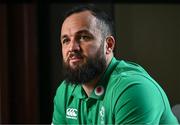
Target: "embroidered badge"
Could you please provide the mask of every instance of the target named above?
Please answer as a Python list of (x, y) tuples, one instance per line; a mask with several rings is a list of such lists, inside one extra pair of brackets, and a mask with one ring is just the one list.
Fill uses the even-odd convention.
[(97, 96), (101, 96), (104, 92), (104, 87), (102, 86), (97, 86), (95, 89), (95, 93)]

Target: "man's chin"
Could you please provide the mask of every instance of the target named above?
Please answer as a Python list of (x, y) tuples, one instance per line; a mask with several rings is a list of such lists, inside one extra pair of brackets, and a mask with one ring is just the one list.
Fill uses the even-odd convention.
[(69, 66), (71, 70), (75, 70), (81, 67), (82, 67), (83, 64), (79, 63), (71, 63), (73, 64), (69, 64), (68, 68)]
[(80, 66), (74, 65), (73, 66), (69, 66), (71, 70), (77, 70), (79, 67)]

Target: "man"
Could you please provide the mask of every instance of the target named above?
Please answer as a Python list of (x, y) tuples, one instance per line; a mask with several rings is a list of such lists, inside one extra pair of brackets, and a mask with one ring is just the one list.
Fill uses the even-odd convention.
[(115, 40), (113, 30), (112, 20), (103, 12), (98, 10), (90, 5), (88, 6), (82, 6), (74, 8), (70, 11), (67, 14), (61, 28), (61, 36), (60, 36), (62, 47), (62, 51), (64, 66), (64, 71), (65, 79), (58, 88), (54, 101), (53, 124), (152, 124), (150, 125), (159, 124), (178, 124), (177, 120), (171, 111), (169, 103), (165, 93), (155, 80), (153, 80), (143, 68), (137, 64), (116, 59), (113, 54), (113, 50), (115, 45)]

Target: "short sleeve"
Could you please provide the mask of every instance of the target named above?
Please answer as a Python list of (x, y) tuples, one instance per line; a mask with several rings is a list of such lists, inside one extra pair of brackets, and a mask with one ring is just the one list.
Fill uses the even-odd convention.
[(64, 111), (65, 107), (64, 109), (65, 105), (65, 101), (64, 103), (65, 98), (64, 100), (65, 95), (63, 91), (64, 91), (64, 87), (63, 82), (58, 89), (57, 88), (56, 94), (54, 98), (54, 107), (53, 116), (52, 123), (53, 125), (66, 124), (65, 117), (65, 109)]

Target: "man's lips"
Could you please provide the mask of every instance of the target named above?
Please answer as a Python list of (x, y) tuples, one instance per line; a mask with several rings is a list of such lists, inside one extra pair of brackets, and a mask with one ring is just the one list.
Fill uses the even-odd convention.
[(69, 54), (68, 52), (68, 57), (67, 62), (70, 63), (75, 63), (81, 61), (83, 58), (83, 54), (82, 56), (80, 52), (70, 52)]
[(69, 62), (74, 63), (74, 62), (78, 62), (82, 60), (82, 57), (75, 56), (71, 56), (73, 57), (69, 58)]

